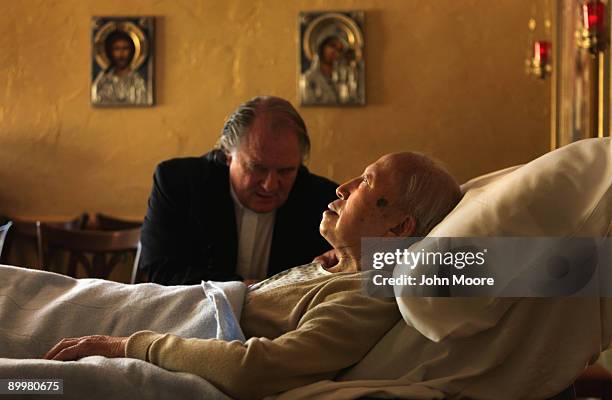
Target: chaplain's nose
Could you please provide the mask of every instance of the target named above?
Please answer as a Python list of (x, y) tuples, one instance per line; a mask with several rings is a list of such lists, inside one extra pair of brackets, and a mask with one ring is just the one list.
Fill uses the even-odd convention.
[(274, 170), (270, 170), (266, 175), (262, 184), (262, 187), (268, 192), (272, 192), (276, 191), (279, 187), (279, 177), (278, 173)]

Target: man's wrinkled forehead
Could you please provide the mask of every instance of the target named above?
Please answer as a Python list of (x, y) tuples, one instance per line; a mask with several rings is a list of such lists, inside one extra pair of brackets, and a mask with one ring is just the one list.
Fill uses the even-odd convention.
[[(290, 155), (297, 154), (300, 158), (297, 162), (301, 162), (301, 156), (299, 149), (299, 141), (297, 131), (294, 124), (284, 116), (274, 115), (276, 116), (267, 115), (270, 113), (265, 113), (262, 115), (258, 115), (248, 129), (248, 133), (241, 139), (240, 148), (249, 148), (252, 152), (256, 152), (262, 157), (271, 153), (284, 152), (286, 156)], [(274, 146), (279, 143), (284, 143), (284, 146), (289, 146), (274, 150)]]
[(267, 134), (283, 134), (290, 131), (296, 133), (297, 133), (297, 127), (294, 121), (292, 121), (290, 117), (283, 113), (276, 111), (262, 111), (257, 113), (250, 128), (251, 131), (255, 130)]
[(363, 175), (368, 178), (381, 184), (388, 180), (393, 179), (393, 166), (388, 156), (383, 156), (373, 163), (367, 166), (364, 170)]
[(377, 188), (390, 199), (395, 197), (406, 185), (410, 176), (410, 163), (403, 157), (398, 157), (394, 154), (388, 155), (382, 157), (374, 163), (368, 166), (364, 171), (364, 176), (370, 181), (373, 186)]

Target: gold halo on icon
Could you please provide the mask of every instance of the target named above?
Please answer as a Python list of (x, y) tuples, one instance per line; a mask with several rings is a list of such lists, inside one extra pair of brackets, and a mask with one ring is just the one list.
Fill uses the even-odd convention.
[(317, 50), (318, 41), (322, 33), (326, 36), (333, 35), (341, 35), (348, 43), (355, 53), (355, 60), (358, 61), (362, 58), (363, 38), (361, 30), (354, 20), (340, 13), (327, 13), (317, 17), (309, 24), (304, 33), (303, 38), (304, 53), (308, 59), (312, 61)]
[(134, 22), (124, 21), (119, 22), (113, 21), (109, 21), (102, 26), (95, 35), (94, 42), (94, 50), (96, 63), (104, 70), (108, 69), (111, 63), (106, 53), (105, 44), (108, 37), (111, 33), (118, 30), (126, 33), (131, 39), (134, 45), (134, 53), (130, 64), (131, 70), (137, 70), (146, 61), (149, 51), (149, 45), (145, 34)]

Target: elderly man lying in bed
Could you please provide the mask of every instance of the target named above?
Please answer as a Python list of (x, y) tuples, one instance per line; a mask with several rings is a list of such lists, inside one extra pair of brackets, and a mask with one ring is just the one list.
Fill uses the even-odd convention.
[(261, 397), (324, 379), (333, 378), (337, 373), (361, 360), (370, 349), (401, 317), (394, 299), (371, 298), (362, 290), (363, 274), (359, 272), (361, 238), (368, 236), (411, 236), (424, 235), (453, 209), (461, 197), (458, 185), (448, 173), (426, 157), (413, 153), (399, 153), (384, 156), (366, 168), (363, 174), (341, 185), (337, 190), (338, 199), (330, 204), (320, 223), (320, 232), (335, 249), (339, 263), (327, 271), (315, 263), (288, 270), (250, 287), (247, 294), (240, 325), (248, 339), (245, 343), (212, 339), (186, 339), (168, 334), (141, 331), (127, 337), (93, 336), (62, 340), (45, 355), (46, 359), (73, 360), (92, 355), (111, 357), (130, 357), (145, 360), (168, 370), (194, 373), (204, 378), (231, 396), (239, 398)]

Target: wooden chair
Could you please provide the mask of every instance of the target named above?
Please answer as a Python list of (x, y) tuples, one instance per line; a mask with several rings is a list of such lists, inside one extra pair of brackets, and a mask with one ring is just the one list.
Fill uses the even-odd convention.
[(114, 267), (122, 261), (124, 256), (131, 252), (138, 251), (140, 236), (140, 228), (136, 228), (120, 230), (72, 230), (48, 224), (40, 224), (41, 247), (39, 257), (45, 266), (45, 258), (49, 251), (53, 249), (65, 250), (68, 254), (67, 275), (75, 277), (78, 265), (82, 266), (89, 278), (96, 278), (107, 279)]
[[(102, 230), (123, 230), (128, 229), (141, 228), (143, 222), (141, 221), (130, 220), (118, 218), (101, 213), (96, 213), (96, 228)], [(130, 283), (134, 284), (134, 283), (146, 281), (146, 276), (138, 270), (139, 261), (142, 247), (140, 242), (140, 240), (134, 257), (134, 261), (131, 274)]]
[(96, 229), (103, 230), (120, 230), (138, 228), (142, 227), (142, 221), (129, 220), (120, 218), (113, 217), (102, 213), (95, 213), (95, 225)]
[(11, 220), (7, 222), (0, 226), (0, 258), (1, 256), (3, 247), (6, 235), (7, 235), (9, 229), (12, 225), (12, 224)]
[[(9, 264), (9, 257), (12, 250), (18, 243), (27, 244), (35, 251), (37, 258), (35, 265), (42, 269), (42, 261), (40, 258), (40, 249), (41, 245), (38, 225), (41, 223), (41, 221), (5, 217), (0, 216), (0, 221), (3, 219), (12, 221), (12, 226), (10, 232), (6, 237), (5, 248), (0, 259), (0, 263)], [(43, 223), (63, 227), (67, 229), (83, 229), (87, 224), (89, 217), (86, 212), (76, 217), (68, 220), (50, 221), (42, 221)]]

